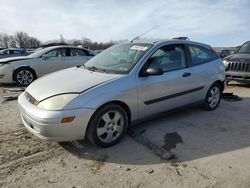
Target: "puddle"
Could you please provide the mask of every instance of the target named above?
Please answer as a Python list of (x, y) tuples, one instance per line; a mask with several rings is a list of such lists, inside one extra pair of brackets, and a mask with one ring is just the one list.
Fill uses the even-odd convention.
[(173, 133), (167, 133), (164, 137), (164, 146), (161, 146), (165, 149), (169, 151), (170, 150), (176, 148), (176, 145), (179, 143), (183, 143), (182, 137), (176, 132), (171, 132)]

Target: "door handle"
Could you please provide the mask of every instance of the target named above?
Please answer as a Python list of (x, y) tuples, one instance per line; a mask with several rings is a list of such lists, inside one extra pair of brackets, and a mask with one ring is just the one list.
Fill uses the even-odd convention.
[(181, 76), (186, 77), (191, 76), (191, 73), (187, 72), (186, 72)]

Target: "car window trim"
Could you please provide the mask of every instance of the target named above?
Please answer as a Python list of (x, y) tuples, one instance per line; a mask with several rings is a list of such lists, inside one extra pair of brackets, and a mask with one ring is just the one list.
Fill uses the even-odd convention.
[(65, 48), (66, 50), (66, 56), (64, 57), (70, 57), (70, 52), (71, 48)]

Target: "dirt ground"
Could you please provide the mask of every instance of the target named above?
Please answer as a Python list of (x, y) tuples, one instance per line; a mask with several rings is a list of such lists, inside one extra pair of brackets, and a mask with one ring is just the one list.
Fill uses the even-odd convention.
[(86, 141), (77, 141), (65, 143), (57, 143), (40, 140), (27, 131), (21, 123), (16, 100), (4, 101), (4, 96), (17, 96), (20, 92), (20, 88), (9, 85), (0, 85), (0, 187), (67, 187), (71, 188), (90, 187), (132, 187), (136, 188), (143, 187), (207, 187), (246, 188), (250, 187), (250, 86), (242, 85), (234, 83), (227, 87), (226, 91), (234, 93), (242, 97), (242, 101), (234, 102), (222, 101), (218, 109), (210, 112), (203, 111), (198, 107), (194, 107), (157, 118), (140, 124), (134, 128), (138, 131), (142, 131), (145, 136), (157, 144), (171, 151), (176, 156), (170, 160), (162, 160), (150, 150), (127, 136), (116, 146), (105, 149), (98, 148)]

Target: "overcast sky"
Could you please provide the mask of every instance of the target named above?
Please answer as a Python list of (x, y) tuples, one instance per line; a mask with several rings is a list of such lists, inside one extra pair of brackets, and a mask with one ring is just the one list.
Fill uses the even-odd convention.
[(147, 34), (143, 37), (154, 38), (169, 38), (177, 36), (187, 36), (192, 40), (207, 43), (214, 46), (233, 46), (242, 44), (245, 40), (250, 40), (250, 0), (189, 0), (123, 0), (27, 0), (0, 0), (0, 32), (5, 32), (12, 35), (15, 31), (24, 31), (44, 41), (60, 38), (60, 33), (65, 38), (69, 39), (87, 37), (94, 41), (102, 41), (130, 39), (141, 33), (153, 27), (158, 27)]

